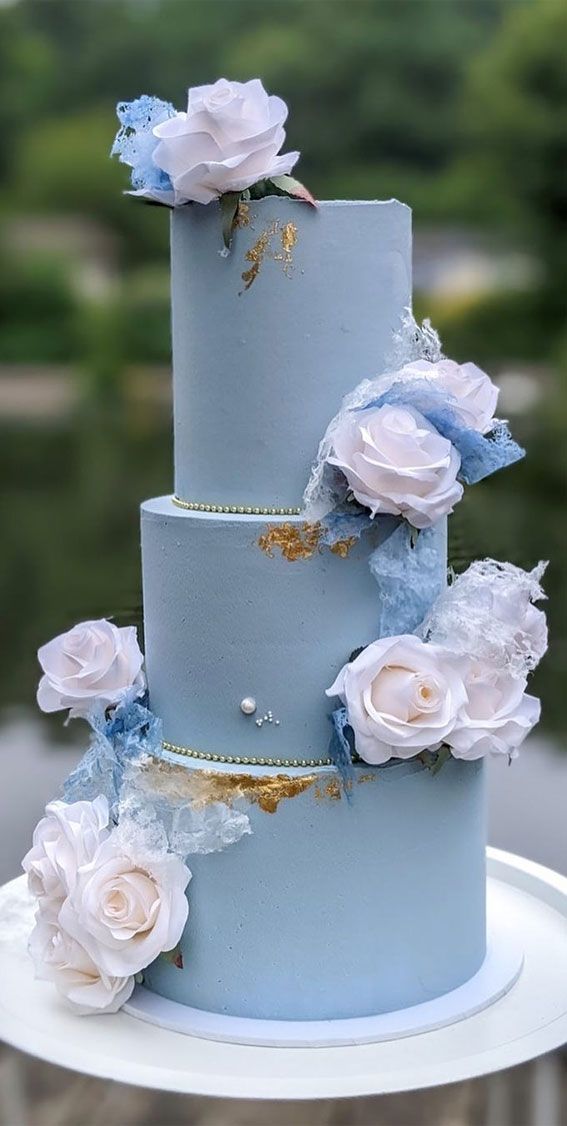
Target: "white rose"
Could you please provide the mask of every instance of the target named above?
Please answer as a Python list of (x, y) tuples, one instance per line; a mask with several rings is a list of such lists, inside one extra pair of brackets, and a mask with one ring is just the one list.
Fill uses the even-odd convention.
[(372, 517), (381, 514), (401, 515), (417, 528), (429, 527), (450, 512), (462, 496), (463, 489), (457, 478), (461, 456), (448, 440), (441, 436), (429, 422), (411, 408), (385, 405), (367, 410), (353, 410), (345, 415), (334, 436), (332, 453), (327, 460), (342, 470), (356, 499), (371, 511)]
[(546, 564), (541, 563), (530, 573), (510, 564), (488, 559), (472, 563), (442, 594), (433, 606), (424, 625), (424, 632), (435, 642), (501, 670), (505, 669), (521, 677), (536, 667), (546, 652), (548, 639), (546, 614), (531, 602), (544, 597), (540, 582)]
[(426, 361), (417, 361), (402, 368), (403, 376), (426, 376), (451, 395), (456, 401), (456, 411), (466, 426), (483, 434), (490, 432), (494, 427), (494, 418), (499, 394), (499, 390), (487, 374), (474, 364), (470, 362), (460, 365), (448, 358), (434, 363)]
[(80, 1015), (105, 1012), (114, 1013), (128, 1000), (134, 988), (135, 980), (133, 976), (113, 977), (100, 971), (83, 947), (62, 929), (40, 915), (30, 938), (29, 950), (36, 969), (36, 976), (41, 979), (51, 981), (70, 1007)]
[(188, 903), (185, 893), (191, 874), (180, 858), (170, 853), (157, 856), (129, 855), (119, 830), (114, 832), (104, 841), (91, 861), (80, 870), (73, 893), (63, 904), (59, 917), (60, 925), (87, 951), (98, 968), (111, 976), (124, 977), (138, 972), (149, 965), (161, 952), (173, 949), (180, 940), (188, 915)]
[(460, 714), (458, 722), (446, 739), (454, 757), (471, 760), (482, 757), (489, 753), (515, 756), (520, 745), (539, 720), (540, 712), (540, 700), (525, 693), (526, 680), (521, 680), (507, 672), (497, 672), (477, 663), (473, 663), (465, 679), (468, 700)]
[(39, 900), (42, 911), (55, 919), (64, 900), (74, 888), (79, 867), (92, 859), (101, 841), (108, 833), (109, 810), (106, 798), (100, 795), (93, 801), (81, 801), (71, 804), (55, 801), (47, 805), (45, 817), (40, 820), (33, 833), (32, 846), (24, 858), (22, 865), (28, 877), (28, 884), (31, 894)]
[(381, 639), (371, 644), (352, 662), (344, 666), (326, 695), (340, 697), (347, 708), (349, 723), (354, 731), (356, 751), (364, 761), (374, 764), (384, 763), (391, 758), (411, 758), (423, 750), (437, 748), (454, 728), (460, 710), (467, 700), (463, 679), (467, 663), (439, 646), (423, 642), (413, 634)]
[(259, 79), (241, 83), (219, 79), (215, 84), (189, 89), (187, 113), (181, 112), (154, 127), (153, 132), (159, 141), (153, 153), (154, 163), (170, 176), (174, 188), (176, 205), (192, 201), (207, 204), (225, 192), (239, 192), (264, 179), (289, 173), (299, 157), (298, 151), (278, 156), (285, 139), (284, 123), (287, 117), (287, 106), (281, 98), (268, 95)]
[(493, 571), (491, 583), (487, 583), (485, 588), (486, 594), (485, 613), (488, 619), (505, 627), (519, 654), (529, 658), (530, 666), (535, 667), (545, 654), (548, 644), (548, 632), (546, 614), (531, 602), (528, 584), (498, 582), (498, 571)]
[(83, 716), (93, 711), (93, 707), (105, 709), (120, 702), (131, 688), (144, 689), (143, 656), (138, 645), (135, 627), (119, 628), (109, 621), (104, 619), (80, 623), (66, 633), (58, 636), (39, 649), (38, 659), (44, 673), (38, 688), (37, 699), (40, 708), (46, 713), (69, 708), (72, 715)]
[(535, 667), (546, 653), (548, 646), (548, 631), (546, 613), (530, 602), (526, 607), (523, 619), (519, 625), (516, 635), (517, 643), (522, 652), (531, 654), (531, 661)]

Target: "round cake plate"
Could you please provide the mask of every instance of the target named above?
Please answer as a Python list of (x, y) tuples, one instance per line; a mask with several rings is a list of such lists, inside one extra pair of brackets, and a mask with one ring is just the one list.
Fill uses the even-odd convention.
[(505, 994), (486, 1007), (451, 1024), (411, 1035), (411, 1043), (397, 1032), (395, 1039), (328, 1047), (274, 1047), (225, 1042), (156, 1027), (122, 1011), (115, 1015), (81, 1018), (68, 1011), (48, 983), (34, 981), (33, 968), (25, 950), (25, 929), (16, 904), (22, 901), (22, 877), (0, 890), (0, 1036), (12, 1045), (55, 1064), (92, 1075), (151, 1088), (193, 1094), (243, 1098), (287, 1099), (334, 1098), (397, 1092), (459, 1081), (519, 1064), (563, 1045), (567, 1039), (567, 879), (548, 869), (508, 853), (488, 849), (490, 916), (506, 917), (507, 927), (521, 937), (525, 961), (516, 983)]
[(463, 985), (428, 1002), (404, 1009), (366, 1017), (312, 1021), (271, 1020), (236, 1017), (195, 1009), (162, 997), (139, 985), (123, 1008), (126, 1013), (160, 1027), (184, 1034), (232, 1043), (271, 1048), (292, 1047), (315, 1048), (366, 1044), (406, 1037), (433, 1030), (463, 1020), (498, 1000), (516, 983), (523, 967), (523, 952), (511, 922), (498, 898), (491, 895), (489, 937), (486, 956), (480, 970)]

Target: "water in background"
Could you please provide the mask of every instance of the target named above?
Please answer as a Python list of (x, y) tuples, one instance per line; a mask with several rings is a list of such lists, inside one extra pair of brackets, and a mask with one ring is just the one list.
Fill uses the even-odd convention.
[[(168, 373), (156, 373), (146, 386), (146, 393), (115, 400), (111, 407), (75, 406), (68, 383), (58, 396), (46, 381), (43, 402), (51, 405), (51, 419), (44, 408), (34, 417), (28, 403), (41, 401), (40, 393), (24, 396), (27, 414), (1, 426), (0, 459), (8, 485), (3, 498), (3, 548), (0, 559), (1, 604), (3, 609), (3, 643), (0, 649), (0, 679), (3, 709), (0, 721), (0, 750), (5, 810), (2, 826), (2, 879), (15, 874), (35, 822), (85, 745), (86, 733), (79, 723), (63, 729), (60, 716), (42, 717), (33, 710), (38, 675), (37, 646), (78, 621), (104, 616), (142, 628), (138, 506), (144, 497), (171, 491), (171, 441)], [(561, 569), (560, 558), (549, 573), (552, 649), (534, 683), (544, 702), (544, 723), (511, 768), (499, 761), (491, 769), (491, 842), (564, 870), (567, 864), (566, 824), (562, 812), (567, 784), (567, 755), (561, 754), (564, 741), (562, 658), (567, 644), (561, 633), (560, 595), (555, 585)], [(528, 461), (471, 490), (451, 520), (451, 562), (460, 570), (475, 556), (490, 554), (528, 566), (554, 550), (554, 509), (543, 507), (536, 522), (529, 506), (533, 468)]]

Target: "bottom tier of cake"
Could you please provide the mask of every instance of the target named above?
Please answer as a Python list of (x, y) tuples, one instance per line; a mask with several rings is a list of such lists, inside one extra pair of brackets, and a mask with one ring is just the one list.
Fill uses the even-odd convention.
[(485, 801), (483, 764), (449, 760), (436, 775), (418, 762), (399, 762), (379, 768), (358, 766), (347, 798), (333, 769), (294, 770), (292, 774), (257, 767), (236, 777), (233, 767), (204, 771), (191, 762), (168, 756), (178, 793), (190, 788), (196, 771), (202, 799), (234, 801), (249, 814), (252, 832), (224, 851), (191, 857), (190, 914), (181, 944), (182, 968), (163, 956), (144, 973), (146, 986), (160, 995), (196, 1008), (237, 1016), (290, 1020), (336, 1019), (383, 1013), (423, 1003), (463, 984), (481, 967), (485, 954)]

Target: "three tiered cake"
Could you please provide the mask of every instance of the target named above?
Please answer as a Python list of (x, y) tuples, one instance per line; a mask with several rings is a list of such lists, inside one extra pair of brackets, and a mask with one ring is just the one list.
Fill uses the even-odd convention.
[(66, 708), (91, 723), (91, 747), (66, 784), (64, 801), (49, 804), (24, 863), (39, 908), (31, 946), (38, 968), (79, 1012), (117, 1011), (143, 973), (143, 987), (167, 1001), (225, 1016), (287, 1021), (341, 1020), (408, 1009), (454, 991), (478, 974), (486, 955), (484, 758), (488, 752), (512, 756), (539, 716), (539, 702), (525, 692), (527, 675), (546, 649), (540, 566), (530, 573), (488, 560), (447, 582), (447, 517), (467, 486), (522, 456), (504, 425), (494, 418), (497, 388), (480, 369), (443, 358), (435, 331), (412, 320), (410, 210), (398, 202), (315, 202), (290, 173), (298, 154), (280, 155), (286, 106), (254, 83), (221, 82), (190, 91), (187, 114), (147, 97), (119, 107), (122, 127), (114, 148), (132, 168), (135, 192), (171, 206), (175, 493), (142, 504), (145, 669), (134, 631), (105, 621), (84, 623), (42, 647), (39, 704), (46, 711)]

